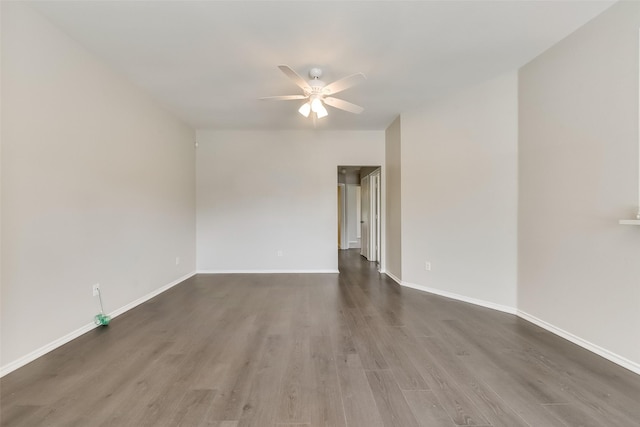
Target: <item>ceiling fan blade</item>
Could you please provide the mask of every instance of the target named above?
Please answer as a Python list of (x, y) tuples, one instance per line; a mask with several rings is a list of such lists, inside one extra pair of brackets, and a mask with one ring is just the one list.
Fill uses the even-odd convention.
[(366, 76), (362, 73), (357, 73), (343, 78), (325, 86), (323, 90), (324, 94), (328, 95), (332, 95), (347, 89), (353, 86), (366, 80)]
[(359, 114), (364, 110), (364, 108), (354, 104), (337, 98), (331, 97), (324, 97), (324, 101), (326, 104), (335, 108), (341, 109), (352, 113)]
[(258, 99), (263, 100), (274, 100), (278, 101), (291, 100), (299, 100), (308, 98), (307, 96), (303, 95), (288, 95), (284, 96), (276, 96), (262, 97)]
[(278, 68), (292, 80), (295, 84), (301, 88), (306, 91), (310, 91), (310, 87), (307, 81), (303, 78), (287, 65), (279, 65)]

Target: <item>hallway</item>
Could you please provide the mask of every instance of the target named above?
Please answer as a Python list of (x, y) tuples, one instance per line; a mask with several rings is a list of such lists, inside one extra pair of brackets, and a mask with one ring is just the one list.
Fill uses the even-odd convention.
[(449, 426), (461, 425), (522, 426), (632, 426), (640, 420), (640, 377), (514, 316), (400, 287), (353, 250), (339, 251), (340, 274), (242, 274), (198, 275), (115, 319), (108, 328), (94, 330), (1, 379), (1, 426), (283, 426)]

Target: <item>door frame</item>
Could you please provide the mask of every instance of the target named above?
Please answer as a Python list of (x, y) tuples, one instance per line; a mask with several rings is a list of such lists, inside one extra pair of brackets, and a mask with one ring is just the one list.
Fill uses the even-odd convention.
[[(335, 165), (336, 169), (341, 166), (347, 166), (349, 165), (365, 167), (375, 167), (380, 176), (379, 185), (380, 196), (379, 201), (380, 206), (379, 211), (379, 224), (380, 230), (378, 235), (379, 241), (379, 256), (378, 260), (379, 264), (379, 273), (386, 273), (386, 195), (385, 168), (384, 163), (372, 164), (368, 162), (340, 162)], [(338, 266), (338, 252), (336, 249), (335, 254), (336, 266)], [(365, 236), (361, 234), (361, 247)], [(362, 193), (362, 186), (361, 188), (361, 195)], [(337, 212), (337, 206), (335, 212)]]

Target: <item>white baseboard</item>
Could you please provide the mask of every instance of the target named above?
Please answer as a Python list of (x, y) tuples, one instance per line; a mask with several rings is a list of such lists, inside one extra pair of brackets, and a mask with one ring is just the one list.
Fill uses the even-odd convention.
[(390, 277), (391, 279), (395, 281), (398, 285), (403, 286), (403, 285), (402, 281), (393, 274), (387, 271), (381, 271), (381, 273), (383, 273)]
[(92, 322), (74, 331), (71, 332), (62, 337), (55, 340), (35, 350), (20, 358), (1, 367), (0, 368), (0, 378), (50, 352), (61, 346), (86, 333), (97, 327), (96, 323)]
[(506, 306), (483, 300), (473, 298), (425, 286), (403, 281), (398, 278), (390, 272), (386, 272), (384, 273), (401, 286), (410, 288), (437, 295), (460, 301), (495, 310), (514, 315), (517, 314), (517, 308)]
[(518, 310), (514, 307), (511, 307), (487, 301), (469, 297), (437, 289), (402, 281), (400, 285), (441, 296), (487, 308), (510, 314), (516, 315)]
[(338, 269), (334, 270), (329, 269), (325, 270), (321, 269), (315, 270), (277, 270), (272, 270), (198, 270), (196, 274), (293, 274), (297, 273), (308, 274), (334, 274), (339, 273)]
[[(0, 378), (27, 364), (84, 334), (98, 327), (93, 321), (83, 326), (78, 329), (67, 334), (43, 346), (12, 362), (0, 367)], [(112, 319), (164, 292), (174, 286), (195, 275), (196, 273), (192, 272), (166, 285), (161, 287), (142, 297), (124, 306), (119, 308), (108, 314)]]
[(197, 272), (192, 272), (166, 285), (161, 287), (126, 305), (120, 308), (115, 310), (109, 314), (112, 318), (114, 318), (124, 313), (149, 300), (173, 287), (182, 282), (194, 276)]
[(639, 375), (640, 375), (640, 364), (627, 359), (610, 351), (577, 336), (540, 319), (523, 311), (519, 310), (517, 312), (517, 316), (534, 324), (577, 345), (598, 355)]

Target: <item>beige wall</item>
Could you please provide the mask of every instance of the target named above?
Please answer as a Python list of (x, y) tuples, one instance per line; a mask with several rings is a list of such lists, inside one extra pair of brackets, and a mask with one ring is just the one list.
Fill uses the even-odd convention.
[(306, 131), (198, 131), (197, 170), (197, 266), (199, 271), (337, 271), (337, 184), (336, 169), (338, 165), (384, 165), (384, 131), (319, 131), (311, 129)]
[(195, 270), (195, 225), (194, 132), (158, 106), (144, 94), (110, 71), (99, 61), (24, 5), (2, 2), (2, 301), (1, 312), (2, 344), (1, 365), (5, 367), (91, 324), (98, 309), (97, 300), (92, 295), (92, 285), (100, 282), (107, 312), (127, 305)]
[(526, 313), (572, 335), (631, 361), (640, 369), (640, 227), (618, 225), (618, 219), (632, 218), (637, 206), (638, 182), (638, 31), (640, 27), (640, 2), (620, 2), (520, 70), (520, 101), (519, 308)]
[[(517, 72), (512, 72), (471, 87), (461, 89), (456, 93), (430, 103), (420, 110), (402, 114), (402, 278), (404, 282), (510, 311), (515, 311), (517, 287), (516, 279), (517, 213)], [(431, 263), (431, 271), (424, 270), (426, 261)]]
[(386, 173), (383, 178), (386, 182), (386, 271), (398, 280), (402, 280), (402, 221), (401, 216), (402, 210), (401, 187), (401, 118), (399, 115), (386, 130), (385, 137), (385, 151)]

